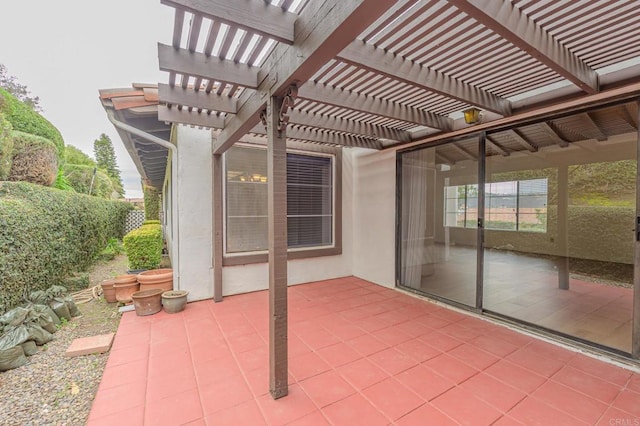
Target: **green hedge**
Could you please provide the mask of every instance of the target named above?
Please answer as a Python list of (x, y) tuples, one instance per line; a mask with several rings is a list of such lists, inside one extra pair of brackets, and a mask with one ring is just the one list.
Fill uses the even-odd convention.
[(98, 169), (93, 183), (93, 187), (91, 188), (91, 182), (92, 181), (94, 166), (75, 164), (64, 164), (63, 171), (68, 183), (77, 193), (88, 194), (90, 189), (92, 195), (103, 198), (110, 199), (114, 193), (114, 189), (110, 178), (106, 173)]
[(1, 112), (0, 115), (0, 181), (7, 180), (11, 169), (13, 153), (13, 141), (11, 133), (12, 129), (11, 123), (7, 120)]
[(144, 200), (145, 220), (159, 220), (160, 204), (160, 200), (159, 191), (152, 187), (144, 185), (143, 192), (144, 190)]
[(12, 131), (13, 147), (12, 164), (8, 179), (12, 181), (22, 181), (47, 186), (51, 186), (55, 181), (58, 170), (58, 159), (55, 145), (49, 140), (39, 136), (17, 131)]
[(75, 271), (86, 269), (92, 262), (95, 256), (106, 246), (109, 238), (122, 238), (127, 212), (132, 209), (131, 204), (119, 201), (110, 201), (75, 193), (22, 182), (0, 182), (0, 313), (20, 303), (23, 296), (35, 290), (43, 290), (54, 284), (60, 284)]
[(129, 232), (123, 239), (123, 243), (128, 260), (130, 269), (154, 269), (159, 267), (162, 259), (162, 250), (163, 244), (161, 226), (158, 224), (147, 224)]
[(58, 129), (42, 116), (27, 105), (16, 98), (4, 89), (0, 88), (0, 112), (4, 113), (5, 117), (12, 125), (14, 130), (43, 137), (53, 142), (56, 147), (59, 160), (64, 158), (64, 141)]

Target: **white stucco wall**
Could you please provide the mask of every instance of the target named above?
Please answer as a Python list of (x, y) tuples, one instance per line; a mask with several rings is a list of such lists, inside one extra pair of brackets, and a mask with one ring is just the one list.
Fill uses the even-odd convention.
[(378, 284), (389, 287), (395, 287), (395, 232), (396, 154), (394, 150), (379, 152), (361, 149), (353, 149), (354, 161), (354, 219), (353, 238), (353, 275)]
[(208, 130), (196, 129), (185, 126), (177, 126), (178, 176), (178, 209), (179, 231), (178, 241), (179, 247), (179, 277), (180, 289), (189, 291), (189, 300), (199, 300), (213, 297), (213, 287), (211, 266), (212, 260), (212, 158), (211, 134)]

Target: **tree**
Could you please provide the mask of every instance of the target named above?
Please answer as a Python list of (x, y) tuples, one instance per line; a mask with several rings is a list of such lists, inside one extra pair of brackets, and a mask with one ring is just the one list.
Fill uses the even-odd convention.
[(108, 176), (110, 176), (114, 184), (114, 189), (122, 196), (124, 196), (124, 191), (120, 173), (116, 160), (114, 148), (109, 136), (103, 133), (98, 139), (94, 141), (94, 157), (99, 168), (104, 169)]
[(65, 160), (67, 164), (72, 164), (93, 166), (93, 167), (97, 166), (96, 162), (93, 159), (76, 147), (71, 145), (65, 145)]
[(26, 85), (24, 85), (18, 82), (16, 77), (8, 74), (7, 67), (0, 63), (0, 86), (24, 103), (37, 112), (43, 112), (42, 108), (39, 104), (40, 100), (38, 96), (32, 96)]

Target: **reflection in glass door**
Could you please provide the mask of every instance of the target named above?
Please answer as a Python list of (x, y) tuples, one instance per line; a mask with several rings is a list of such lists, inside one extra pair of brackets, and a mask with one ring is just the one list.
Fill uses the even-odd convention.
[[(485, 212), (483, 306), (487, 310), (576, 338), (630, 353), (632, 337), (634, 254), (634, 222), (636, 214), (637, 132), (633, 122), (625, 118), (633, 111), (637, 114), (635, 104), (619, 105), (487, 134), (487, 139), (495, 144), (486, 146), (486, 205)], [(500, 155), (495, 146), (510, 151), (510, 156)]]
[(479, 207), (478, 198), (478, 140), (474, 137), (444, 145), (412, 151), (402, 154), (400, 185), (401, 189), (399, 239), (399, 275), (400, 285), (440, 298), (473, 307), (476, 303), (477, 228)]

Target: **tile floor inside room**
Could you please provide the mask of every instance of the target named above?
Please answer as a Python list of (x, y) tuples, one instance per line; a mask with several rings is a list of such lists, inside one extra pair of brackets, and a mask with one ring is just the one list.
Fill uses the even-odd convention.
[(226, 297), (222, 303), (207, 301), (190, 303), (182, 313), (170, 315), (163, 312), (142, 318), (130, 312), (123, 315), (89, 418), (88, 425), (327, 425), (435, 425), (458, 424), (481, 425), (554, 424), (627, 425), (640, 424), (640, 374), (458, 311), (352, 277), (289, 287), (289, 395), (274, 402), (268, 391), (268, 291)]

